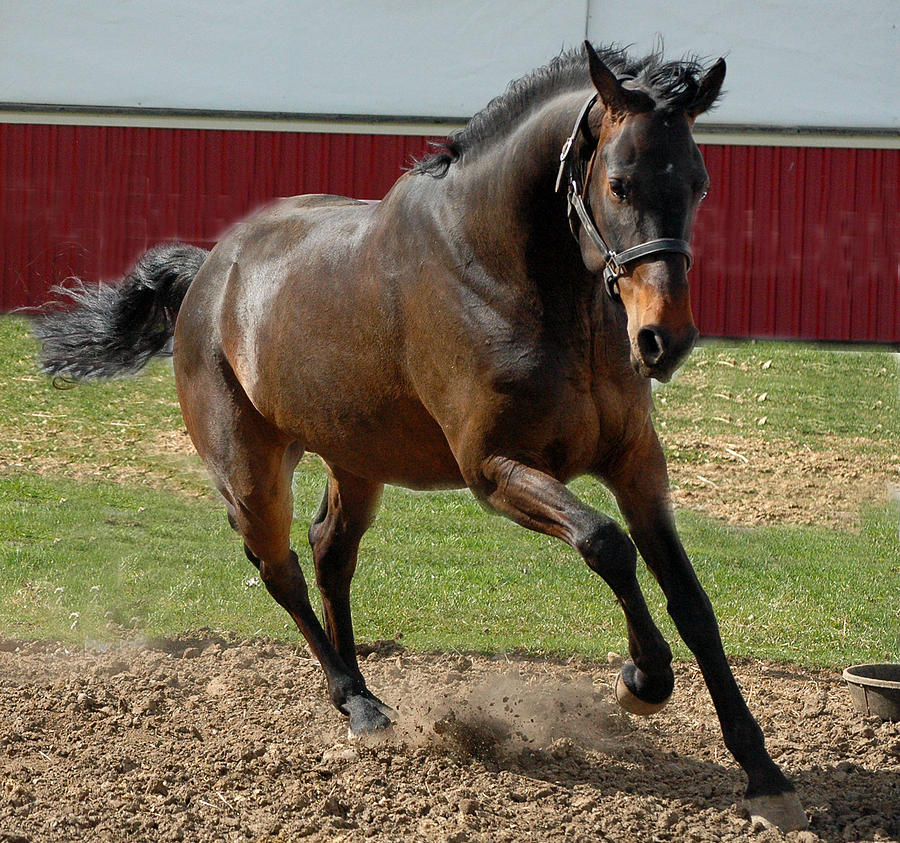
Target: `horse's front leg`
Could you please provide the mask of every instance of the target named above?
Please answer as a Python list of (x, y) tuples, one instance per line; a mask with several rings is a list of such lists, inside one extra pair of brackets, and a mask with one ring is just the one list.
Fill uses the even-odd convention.
[(749, 776), (747, 796), (753, 817), (787, 830), (807, 827), (807, 818), (790, 782), (770, 757), (765, 747), (763, 733), (748, 708), (725, 656), (717, 622), (709, 599), (699, 582), (677, 534), (671, 509), (665, 459), (655, 433), (649, 423), (644, 436), (618, 463), (613, 470), (603, 472), (603, 477), (616, 495), (619, 506), (630, 527), (631, 535), (647, 565), (658, 581), (667, 599), (667, 608), (681, 636), (696, 657), (719, 718), (726, 746)]
[(545, 473), (516, 461), (502, 457), (493, 457), (483, 461), (469, 482), (473, 492), (491, 508), (530, 529), (559, 538), (577, 550), (590, 568), (601, 576), (613, 590), (625, 614), (632, 662), (626, 665), (616, 682), (616, 695), (621, 705), (633, 713), (647, 715), (661, 709), (672, 693), (674, 677), (671, 667), (671, 651), (651, 617), (636, 577), (636, 551), (631, 541), (612, 519), (588, 507), (564, 485)]

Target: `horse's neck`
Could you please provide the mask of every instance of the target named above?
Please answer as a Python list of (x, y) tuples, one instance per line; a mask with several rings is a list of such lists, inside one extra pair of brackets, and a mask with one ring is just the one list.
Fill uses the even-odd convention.
[(502, 138), (451, 167), (447, 187), (459, 221), (458, 230), (474, 249), (476, 259), (499, 277), (503, 277), (510, 283), (564, 289), (574, 295), (588, 290), (592, 281), (581, 258), (579, 247), (569, 228), (565, 190), (555, 191), (561, 149), (571, 130), (583, 97), (580, 92), (562, 96), (538, 110)]
[(571, 131), (581, 94), (569, 94), (556, 98), (531, 114), (501, 137), (486, 141), (484, 150), (474, 150), (457, 165), (457, 184), (466, 191), (468, 201), (478, 203), (502, 203), (509, 213), (517, 215), (521, 224), (536, 216), (536, 205), (555, 204), (562, 210), (561, 216), (565, 218), (565, 191), (557, 195), (554, 190), (562, 147)]
[(627, 366), (627, 340), (623, 310), (603, 293), (600, 278), (586, 270), (579, 246), (568, 224), (566, 191), (554, 192), (562, 147), (571, 132), (577, 113), (587, 96), (587, 92), (560, 97), (556, 110), (548, 107), (476, 157), (453, 166), (446, 183), (454, 210), (454, 231), (465, 232), (460, 263), (478, 265), (505, 286), (511, 298), (500, 296), (510, 306), (513, 299), (529, 302), (533, 316), (557, 335), (557, 339), (579, 345), (592, 355), (594, 368), (609, 372)]

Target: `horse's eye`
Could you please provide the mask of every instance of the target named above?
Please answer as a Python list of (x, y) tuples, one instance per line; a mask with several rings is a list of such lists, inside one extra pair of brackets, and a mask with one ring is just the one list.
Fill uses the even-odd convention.
[(707, 197), (709, 192), (709, 188), (702, 188), (699, 193), (698, 201), (701, 202)]
[(609, 181), (609, 187), (610, 191), (618, 200), (623, 201), (627, 198), (627, 189), (624, 182), (620, 179), (612, 178)]

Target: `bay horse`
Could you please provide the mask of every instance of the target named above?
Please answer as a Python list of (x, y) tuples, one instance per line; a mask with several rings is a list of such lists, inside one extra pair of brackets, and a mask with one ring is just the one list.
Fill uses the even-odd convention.
[[(36, 319), (44, 372), (73, 379), (113, 376), (138, 369), (174, 337), (174, 375), (186, 427), (226, 504), (228, 517), (272, 597), (290, 613), (325, 672), (331, 701), (348, 719), (352, 736), (388, 729), (395, 714), (368, 689), (357, 662), (349, 596), (361, 537), (373, 520), (384, 483), (420, 489), (466, 487), (490, 510), (571, 545), (612, 588), (625, 614), (630, 655), (616, 679), (615, 696), (624, 709), (642, 716), (660, 710), (674, 690), (671, 650), (653, 621), (636, 578), (636, 547), (663, 590), (679, 633), (696, 656), (719, 717), (725, 744), (746, 772), (752, 815), (784, 829), (806, 826), (806, 816), (791, 784), (771, 758), (727, 662), (715, 617), (673, 525), (665, 459), (651, 420), (651, 378), (667, 381), (698, 337), (688, 297), (691, 226), (709, 180), (691, 130), (696, 118), (716, 103), (725, 74), (725, 62), (665, 61), (659, 53), (641, 58), (586, 43), (517, 81), (398, 181), (379, 204), (324, 194), (281, 200), (240, 224), (208, 251), (179, 243), (146, 252), (122, 284), (67, 290), (72, 307), (51, 308)], [(328, 470), (324, 498), (308, 532), (325, 625), (315, 615), (290, 537), (293, 471), (306, 450), (320, 455)], [(631, 533), (584, 504), (564, 484), (587, 473), (610, 487)]]

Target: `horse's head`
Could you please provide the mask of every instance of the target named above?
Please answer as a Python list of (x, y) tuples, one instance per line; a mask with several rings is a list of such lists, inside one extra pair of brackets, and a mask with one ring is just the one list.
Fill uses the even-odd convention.
[[(587, 43), (591, 78), (604, 108), (593, 107), (585, 116), (588, 133), (596, 142), (585, 169), (580, 217), (586, 205), (590, 213), (578, 232), (583, 261), (592, 272), (605, 271), (608, 290), (625, 307), (633, 368), (644, 376), (667, 380), (691, 350), (698, 334), (691, 311), (687, 274), (690, 264), (689, 242), (695, 213), (708, 188), (708, 175), (691, 131), (695, 118), (714, 104), (725, 75), (725, 62), (720, 59), (699, 78), (686, 75), (675, 94), (657, 103), (653, 91), (632, 80), (618, 80)], [(611, 261), (603, 254), (604, 244), (613, 254)], [(590, 232), (589, 217), (596, 223), (596, 232)]]

